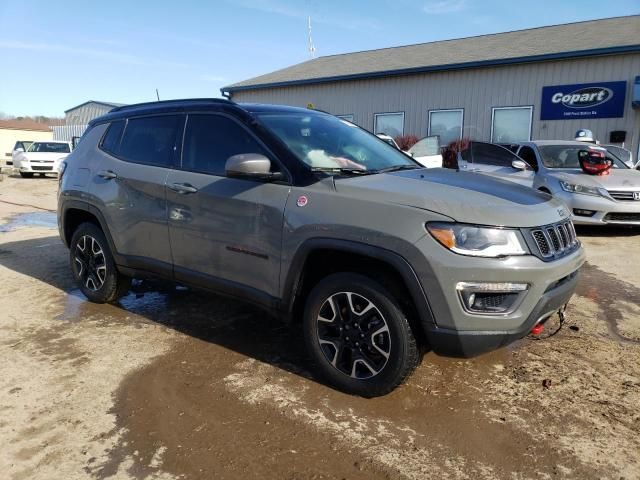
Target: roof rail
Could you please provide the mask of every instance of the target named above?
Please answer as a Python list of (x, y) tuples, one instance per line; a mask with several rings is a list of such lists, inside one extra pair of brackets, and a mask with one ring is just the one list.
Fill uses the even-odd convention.
[(113, 108), (110, 112), (117, 112), (148, 106), (160, 105), (165, 106), (174, 104), (179, 105), (198, 103), (210, 103), (231, 104), (235, 103), (227, 99), (215, 98), (190, 98), (188, 99), (181, 99), (165, 100), (125, 105)]

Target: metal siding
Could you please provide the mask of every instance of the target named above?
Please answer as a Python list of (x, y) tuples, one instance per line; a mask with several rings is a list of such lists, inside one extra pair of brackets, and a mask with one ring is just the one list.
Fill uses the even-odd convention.
[(94, 103), (90, 103), (69, 111), (65, 114), (65, 121), (67, 125), (87, 125), (91, 120), (107, 113), (115, 107)]
[[(405, 111), (405, 134), (427, 135), (428, 110), (458, 108), (464, 108), (464, 135), (480, 140), (490, 140), (491, 107), (533, 105), (532, 139), (571, 139), (579, 128), (590, 128), (601, 142), (608, 142), (610, 130), (627, 130), (627, 144), (637, 156), (640, 137), (640, 111), (631, 108), (632, 87), (636, 75), (640, 75), (640, 54), (621, 55), (464, 70), (403, 76), (253, 90), (235, 92), (232, 99), (237, 102), (273, 103), (305, 107), (312, 102), (316, 108), (337, 114), (353, 114), (355, 123), (369, 130), (373, 130), (374, 113)], [(628, 87), (624, 118), (606, 119), (539, 121), (542, 86), (617, 80), (627, 80)]]

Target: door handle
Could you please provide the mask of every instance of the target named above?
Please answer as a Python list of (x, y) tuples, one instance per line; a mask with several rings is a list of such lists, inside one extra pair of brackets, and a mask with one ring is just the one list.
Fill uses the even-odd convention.
[(168, 185), (168, 189), (169, 188), (179, 194), (190, 194), (195, 193), (199, 190), (197, 188), (187, 183), (175, 183)]
[(118, 175), (114, 172), (110, 170), (105, 170), (98, 172), (98, 176), (104, 179), (109, 180), (118, 178)]

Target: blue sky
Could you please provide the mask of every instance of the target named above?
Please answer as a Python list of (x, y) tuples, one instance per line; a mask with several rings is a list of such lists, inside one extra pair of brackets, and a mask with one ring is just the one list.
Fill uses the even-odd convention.
[(592, 0), (519, 2), (507, 0), (376, 0), (364, 1), (342, 0), (268, 0), (166, 1), (112, 0), (91, 2), (68, 0), (0, 0), (0, 63), (4, 67), (0, 79), (0, 112), (13, 115), (38, 115), (62, 116), (64, 110), (90, 99), (126, 103), (154, 100), (157, 87), (162, 99), (218, 96), (222, 86), (307, 60), (307, 15), (311, 15), (317, 56), (490, 33), (598, 18), (640, 13), (639, 0), (601, 1)]

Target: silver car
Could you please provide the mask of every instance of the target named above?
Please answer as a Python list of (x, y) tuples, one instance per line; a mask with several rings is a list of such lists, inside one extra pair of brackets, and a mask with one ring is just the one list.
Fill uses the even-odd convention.
[(471, 142), (469, 149), (459, 154), (458, 161), (459, 169), (480, 172), (544, 191), (563, 201), (572, 213), (575, 224), (603, 225), (607, 224), (624, 225), (640, 225), (640, 171), (631, 169), (615, 155), (608, 155), (613, 162), (613, 167), (608, 175), (597, 176), (584, 173), (580, 167), (578, 159), (578, 152), (590, 147), (583, 142), (556, 140), (539, 140), (512, 145), (508, 148), (497, 145), (480, 142)]

